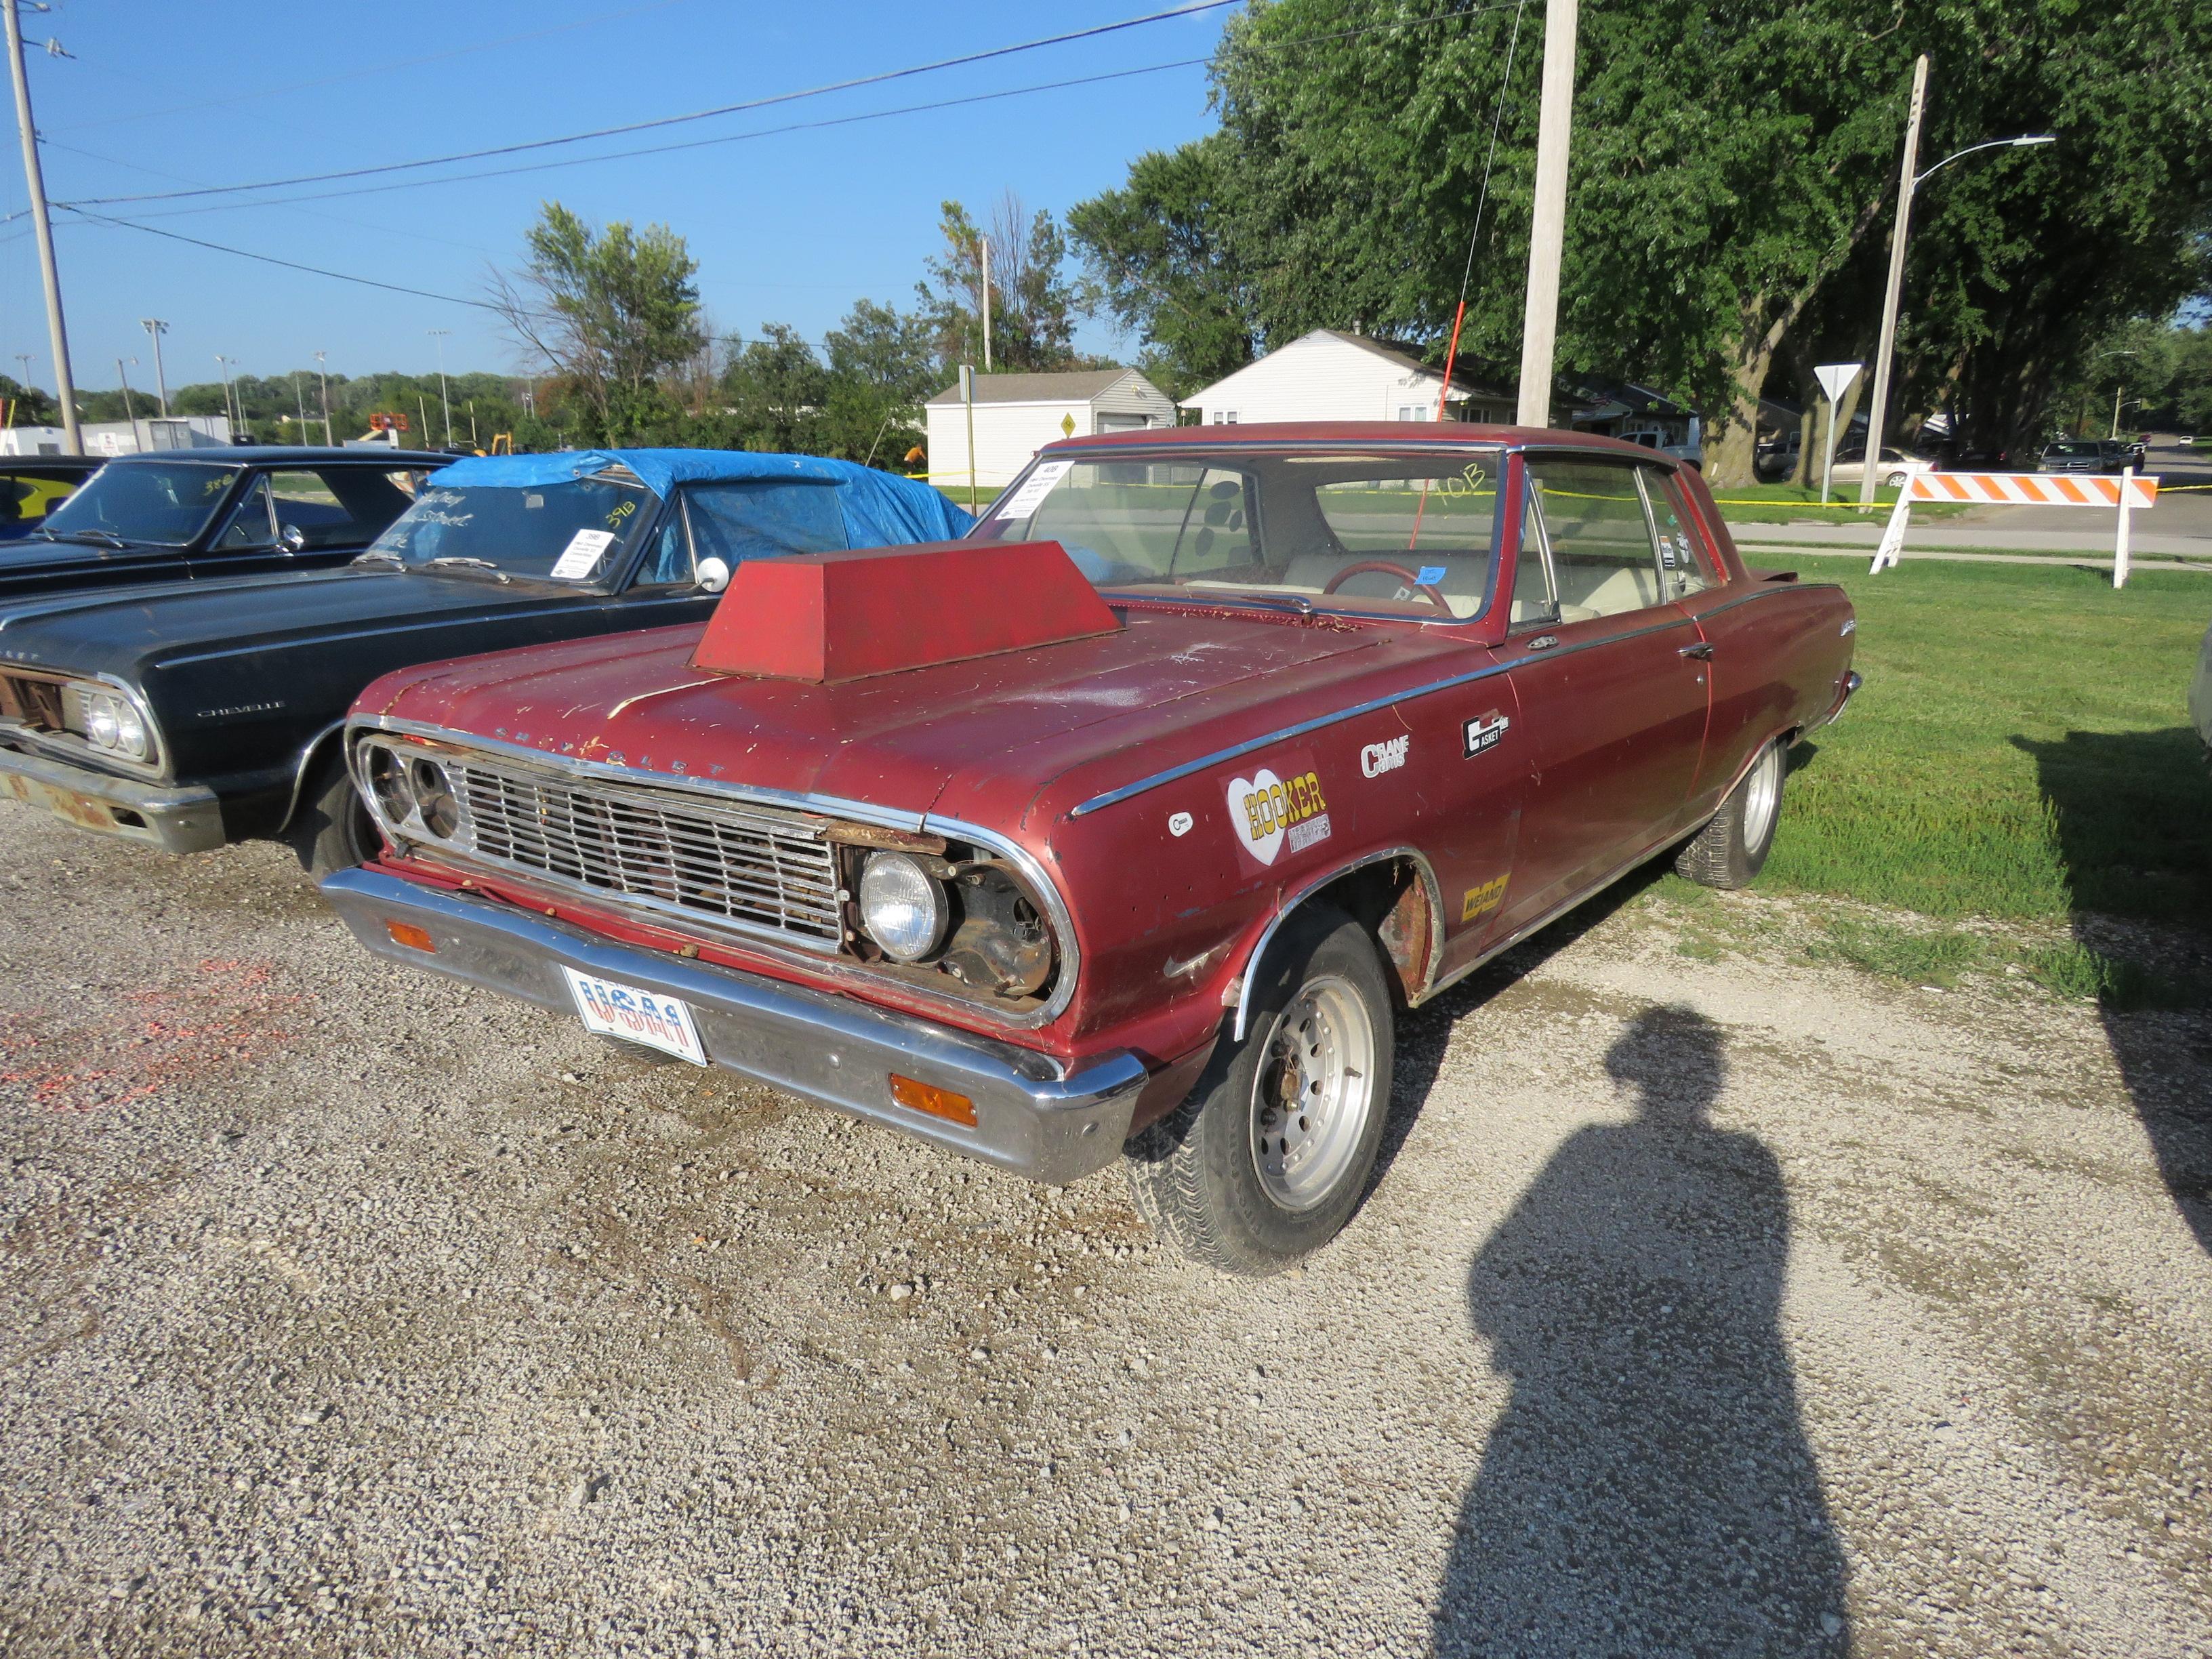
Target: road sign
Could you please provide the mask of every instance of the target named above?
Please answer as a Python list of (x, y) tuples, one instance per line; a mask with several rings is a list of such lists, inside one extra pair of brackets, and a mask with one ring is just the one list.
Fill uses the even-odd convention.
[[(1837, 405), (1861, 372), (1863, 363), (1856, 362), (1817, 366), (1814, 372), (1830, 405), (1822, 473), (1821, 501), (1824, 505), (1828, 499), (1832, 464), (1838, 435), (1836, 419)], [(1862, 465), (1874, 465), (1878, 457)]]

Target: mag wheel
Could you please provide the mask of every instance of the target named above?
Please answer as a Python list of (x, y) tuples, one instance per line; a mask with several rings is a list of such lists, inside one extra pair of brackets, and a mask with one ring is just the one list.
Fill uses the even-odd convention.
[(1674, 863), (1679, 874), (1705, 885), (1729, 890), (1747, 886), (1758, 875), (1771, 850), (1778, 819), (1786, 764), (1784, 742), (1778, 738), (1764, 746), (1742, 779), (1705, 828), (1680, 848)]
[(1188, 1101), (1129, 1143), (1127, 1166), (1136, 1201), (1156, 1231), (1194, 1258), (1231, 1273), (1256, 1276), (1279, 1271), (1323, 1245), (1347, 1223), (1364, 1197), (1376, 1160), (1387, 1113), (1394, 1050), (1391, 996), (1372, 935), (1342, 913), (1317, 906), (1295, 918), (1269, 948), (1244, 1039), (1223, 1042)]

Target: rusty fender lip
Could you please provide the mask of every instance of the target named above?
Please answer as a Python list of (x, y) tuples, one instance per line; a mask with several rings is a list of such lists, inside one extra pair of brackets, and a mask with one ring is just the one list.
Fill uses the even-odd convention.
[[(1092, 1173), (1118, 1158), (1149, 1069), (1126, 1049), (1088, 1059), (1069, 1072), (1042, 1053), (861, 1002), (734, 969), (635, 948), (504, 903), (451, 893), (371, 868), (354, 868), (326, 877), (320, 890), (365, 948), (386, 960), (485, 987), (573, 1017), (576, 1011), (562, 967), (680, 999), (689, 1006), (711, 1064), (1033, 1179), (1058, 1184)], [(889, 1076), (892, 1072), (969, 1097), (978, 1121), (972, 1127), (901, 1108), (890, 1101)], [(396, 943), (390, 933), (393, 921), (422, 928), (435, 946), (429, 953)]]
[[(86, 830), (145, 842), (178, 854), (212, 849), (226, 842), (218, 797), (205, 786), (179, 786), (125, 778), (0, 745), (0, 793), (48, 812)], [(133, 814), (139, 822), (129, 823), (117, 815)]]

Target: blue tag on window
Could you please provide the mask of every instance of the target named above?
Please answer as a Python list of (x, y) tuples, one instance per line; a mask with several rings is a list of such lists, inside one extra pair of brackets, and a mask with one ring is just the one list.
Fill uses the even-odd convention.
[(1448, 574), (1446, 567), (1423, 567), (1418, 571), (1416, 580), (1418, 585), (1431, 586), (1442, 582)]

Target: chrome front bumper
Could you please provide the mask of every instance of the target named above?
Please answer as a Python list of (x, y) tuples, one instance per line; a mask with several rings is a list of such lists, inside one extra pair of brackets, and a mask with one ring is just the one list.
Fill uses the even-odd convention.
[(0, 794), (23, 801), (87, 830), (142, 842), (173, 854), (186, 854), (222, 847), (226, 840), (218, 799), (213, 789), (200, 786), (179, 787), (130, 779), (10, 748), (0, 747)]
[[(689, 1006), (710, 1063), (1042, 1182), (1064, 1182), (1092, 1172), (1118, 1158), (1147, 1068), (1133, 1054), (1117, 1051), (1066, 1073), (1047, 1055), (890, 1011), (747, 973), (623, 945), (495, 901), (453, 894), (365, 867), (330, 875), (320, 888), (359, 940), (376, 956), (506, 993), (554, 1011), (575, 1013), (562, 966), (679, 999)], [(977, 1121), (973, 1127), (893, 1104), (888, 1080), (893, 1073), (970, 1099)], [(393, 940), (391, 923), (422, 928), (435, 948), (428, 953)]]

